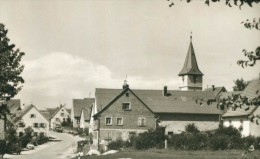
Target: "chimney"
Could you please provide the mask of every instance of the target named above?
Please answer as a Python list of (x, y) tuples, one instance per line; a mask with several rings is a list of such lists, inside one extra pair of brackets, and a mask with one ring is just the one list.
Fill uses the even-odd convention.
[(163, 95), (164, 96), (168, 96), (167, 86), (164, 86)]
[(215, 85), (212, 85), (212, 90), (215, 91)]

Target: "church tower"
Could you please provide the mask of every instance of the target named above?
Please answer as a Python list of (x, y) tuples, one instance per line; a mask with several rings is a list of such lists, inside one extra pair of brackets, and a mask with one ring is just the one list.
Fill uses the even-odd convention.
[(203, 74), (198, 67), (198, 66), (194, 50), (192, 42), (192, 34), (190, 37), (190, 42), (188, 52), (186, 56), (185, 62), (183, 67), (180, 73), (178, 74), (180, 78), (181, 84), (180, 90), (188, 90), (201, 91), (202, 89), (202, 81)]

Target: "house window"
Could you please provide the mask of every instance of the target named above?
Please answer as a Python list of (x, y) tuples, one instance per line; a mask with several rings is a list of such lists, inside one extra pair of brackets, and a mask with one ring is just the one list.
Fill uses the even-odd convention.
[(19, 132), (19, 137), (22, 137), (24, 133), (23, 132)]
[(36, 114), (30, 114), (30, 118), (36, 118)]
[(40, 136), (45, 136), (44, 132), (40, 132), (39, 135)]
[(168, 135), (170, 138), (173, 136), (173, 132), (171, 131), (170, 132), (169, 130)]
[(136, 132), (129, 132), (129, 139), (136, 136)]
[(64, 115), (64, 113), (59, 114), (63, 117)]
[(112, 131), (107, 131), (107, 134), (106, 139), (110, 139), (111, 141), (112, 137)]
[(25, 124), (22, 122), (20, 122), (19, 125), (19, 127), (25, 127)]
[(112, 117), (106, 117), (105, 120), (106, 125), (112, 125)]
[(34, 132), (34, 136), (38, 136), (38, 133), (36, 132)]
[(122, 132), (116, 132), (116, 139), (120, 140), (121, 138), (122, 140)]
[(36, 128), (38, 128), (38, 123), (35, 123), (32, 125)]
[(40, 123), (40, 127), (43, 128), (47, 127), (46, 126), (46, 124), (44, 123)]
[(139, 117), (138, 120), (138, 126), (146, 126), (146, 118), (144, 117)]
[(117, 125), (123, 125), (123, 118), (121, 117), (117, 117), (116, 120)]
[(59, 118), (55, 118), (56, 121), (60, 121), (60, 119)]
[(122, 104), (123, 110), (127, 111), (131, 110), (131, 103), (129, 102), (125, 102)]
[(80, 119), (77, 119), (77, 124), (79, 124), (80, 123)]

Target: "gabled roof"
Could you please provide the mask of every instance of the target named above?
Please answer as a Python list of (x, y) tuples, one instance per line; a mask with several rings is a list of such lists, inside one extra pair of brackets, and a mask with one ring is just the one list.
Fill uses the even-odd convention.
[(246, 110), (242, 108), (238, 108), (235, 110), (234, 111), (230, 109), (228, 109), (228, 111), (221, 116), (224, 117), (239, 117), (246, 116), (246, 117), (250, 115), (255, 112), (255, 110), (260, 106), (249, 106), (249, 108), (250, 109)]
[(207, 88), (203, 91), (211, 91), (216, 95), (214, 96), (218, 96), (218, 95), (222, 93), (220, 92), (227, 92), (227, 91), (224, 86), (220, 87), (216, 87), (212, 88), (213, 87), (209, 88)]
[(73, 99), (73, 105), (74, 113), (74, 117), (78, 117), (78, 119), (81, 115), (81, 110), (83, 110), (84, 118), (86, 120), (90, 120), (91, 113), (91, 109), (94, 103), (95, 103), (95, 99), (93, 98), (85, 98), (83, 99)]
[[(228, 96), (232, 96), (232, 94), (242, 94), (240, 95), (245, 96), (250, 99), (254, 98), (258, 96), (260, 96), (260, 80), (258, 79), (259, 80), (255, 80), (249, 81), (249, 82), (247, 86), (244, 90), (245, 91), (241, 91), (229, 92), (221, 93), (221, 97), (223, 97), (227, 98)], [(223, 117), (233, 117), (238, 116), (236, 117), (243, 116), (248, 116), (255, 112), (256, 108), (257, 110), (259, 106), (249, 106), (249, 108), (248, 110), (244, 108), (239, 108), (234, 111), (230, 109), (229, 108), (225, 114), (223, 114)]]
[(225, 99), (223, 98), (227, 99), (228, 97), (232, 97), (232, 95), (236, 95), (241, 94), (244, 92), (242, 91), (232, 91), (230, 92), (222, 92), (219, 94), (219, 98), (221, 99)]
[(203, 75), (203, 74), (198, 67), (198, 66), (194, 50), (192, 43), (192, 41), (190, 41), (189, 49), (188, 50), (185, 61), (184, 65), (180, 73), (179, 72), (179, 76), (186, 75)]
[(21, 103), (20, 99), (12, 99), (8, 101), (7, 104), (7, 105), (9, 109), (11, 114), (13, 114), (20, 110), (21, 110)]
[(50, 113), (46, 110), (39, 110), (39, 111), (46, 119), (50, 119)]
[[(142, 101), (155, 113), (180, 113), (203, 114), (220, 114), (220, 112), (214, 104), (207, 106), (206, 105), (201, 107), (200, 105), (195, 103), (194, 97), (198, 97), (198, 98), (206, 100), (209, 99), (215, 99), (215, 96), (213, 92), (195, 91), (182, 91), (168, 90), (168, 94), (170, 94), (169, 96), (165, 97), (162, 90), (143, 90), (131, 89), (132, 92)], [(97, 110), (99, 111), (103, 109), (105, 107), (119, 95), (122, 91), (122, 89), (107, 89), (97, 88), (96, 91), (96, 102)]]
[(249, 81), (249, 82), (246, 88), (244, 89), (243, 94), (245, 96), (249, 98), (250, 99), (254, 98), (258, 96), (260, 96), (260, 79), (256, 80)]
[[(52, 119), (60, 110), (61, 109), (65, 107), (61, 105), (60, 107), (52, 108), (47, 108), (46, 111), (47, 111), (49, 115), (47, 116), (49, 116), (48, 119)], [(64, 109), (70, 114), (71, 114), (71, 109)]]
[(54, 117), (59, 110), (61, 108), (57, 107), (55, 108), (46, 108), (46, 112), (47, 111), (49, 115), (47, 116), (49, 116), (48, 119), (50, 119)]
[(25, 107), (23, 110), (16, 112), (15, 116), (12, 118), (14, 122), (17, 122), (19, 120), (27, 113), (33, 108), (34, 108), (48, 121), (49, 121), (35, 106), (31, 104), (31, 105)]
[(151, 108), (147, 106), (134, 92), (128, 87), (124, 88), (126, 89), (121, 90), (121, 92), (116, 96), (102, 109), (97, 113), (93, 116), (96, 116), (100, 114), (104, 111), (109, 107), (128, 91), (132, 93), (130, 94), (133, 94), (146, 108), (154, 114), (154, 112), (150, 109)]

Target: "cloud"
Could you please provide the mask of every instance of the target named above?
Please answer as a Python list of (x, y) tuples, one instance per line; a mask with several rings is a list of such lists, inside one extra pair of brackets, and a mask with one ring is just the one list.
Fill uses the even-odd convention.
[[(72, 98), (83, 98), (91, 96), (94, 97), (95, 88), (121, 88), (125, 77), (122, 74), (122, 78), (114, 78), (119, 76), (112, 73), (108, 67), (94, 63), (93, 62), (68, 53), (62, 52), (54, 52), (49, 54), (35, 60), (31, 61), (24, 61), (25, 69), (22, 76), (24, 77), (25, 81), (24, 87), (23, 89), (16, 98), (21, 98), (22, 102), (26, 104), (26, 105), (31, 103), (41, 108), (46, 107), (55, 107), (65, 103), (70, 106), (72, 105)], [(143, 89), (161, 89), (165, 85), (177, 86), (177, 79), (148, 79), (141, 76), (128, 76), (128, 81), (130, 85), (130, 88)]]

